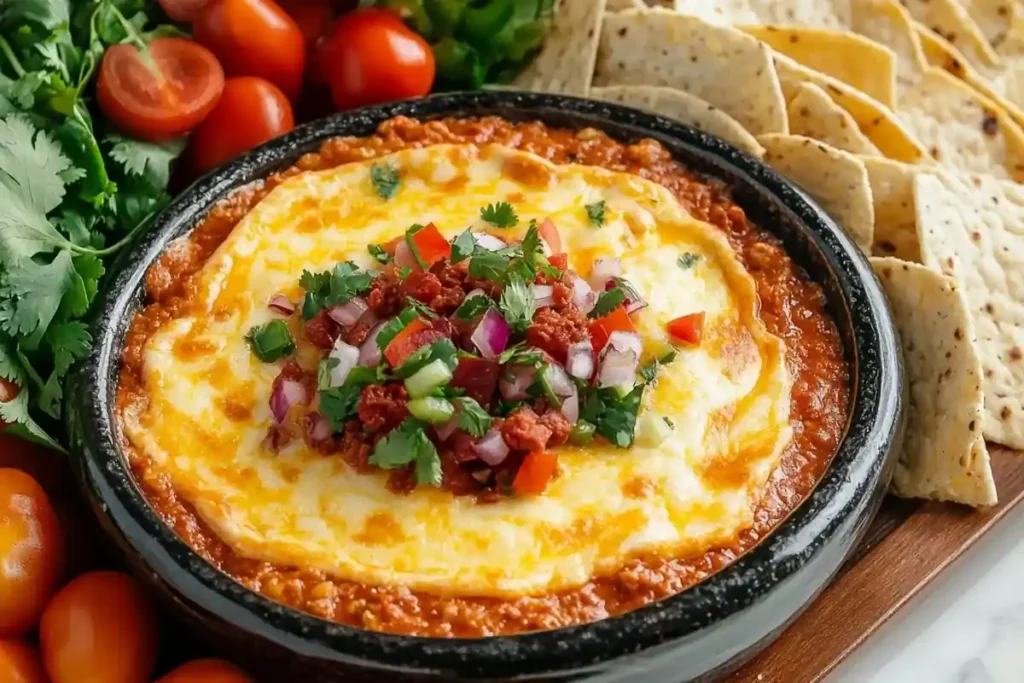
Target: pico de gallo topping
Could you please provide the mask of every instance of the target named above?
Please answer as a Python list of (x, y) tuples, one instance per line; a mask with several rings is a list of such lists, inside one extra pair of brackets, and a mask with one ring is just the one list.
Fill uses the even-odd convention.
[[(325, 273), (303, 272), (300, 282), (304, 295), (299, 302), (277, 294), (267, 304), (277, 317), (247, 335), (254, 353), (264, 362), (284, 362), (269, 399), (274, 419), (264, 444), (274, 451), (299, 435), (318, 452), (346, 454), (364, 470), (389, 469), (391, 489), (405, 492), (418, 485), (438, 486), (487, 501), (511, 494), (534, 495), (544, 491), (557, 472), (557, 447), (567, 443), (583, 446), (597, 438), (626, 449), (639, 437), (656, 446), (671, 433), (671, 420), (651, 415), (656, 425), (637, 424), (644, 390), (656, 380), (658, 368), (675, 359), (675, 351), (641, 367), (643, 344), (631, 317), (647, 305), (640, 293), (623, 276), (618, 258), (597, 259), (586, 279), (569, 267), (556, 226), (548, 219), (531, 222), (521, 241), (507, 241), (489, 233), (465, 231), (448, 241), (434, 224), (411, 226), (400, 239), (367, 248), (381, 268), (370, 271), (344, 261)], [(667, 333), (680, 345), (699, 343), (703, 314), (692, 314), (668, 322)], [(288, 329), (300, 329), (307, 341), (325, 352), (316, 372), (302, 368), (292, 357), (297, 346)], [(496, 227), (513, 227), (519, 220), (510, 204), (504, 202), (481, 209), (482, 218)]]

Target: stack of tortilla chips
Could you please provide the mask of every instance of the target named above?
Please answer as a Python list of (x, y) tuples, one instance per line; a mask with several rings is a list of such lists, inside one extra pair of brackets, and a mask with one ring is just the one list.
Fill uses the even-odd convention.
[(1024, 67), (1024, 6), (1011, 0), (668, 0), (653, 8), (639, 0), (561, 0), (552, 35), (537, 59), (515, 83), (516, 87), (616, 101), (652, 111), (711, 133), (760, 158), (808, 192), (865, 251), (889, 297), (902, 340), (910, 386), (909, 422), (893, 487), (896, 494), (989, 506), (997, 501), (985, 439), (1024, 450), (1024, 185)]

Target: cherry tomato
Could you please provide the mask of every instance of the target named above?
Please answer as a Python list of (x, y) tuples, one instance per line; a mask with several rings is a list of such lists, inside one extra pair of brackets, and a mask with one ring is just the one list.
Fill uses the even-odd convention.
[(606, 315), (590, 322), (589, 329), (595, 355), (599, 353), (604, 347), (612, 333), (616, 331), (635, 332), (635, 328), (631, 319), (623, 306), (619, 306)]
[(38, 652), (31, 646), (26, 643), (16, 640), (0, 640), (0, 681), (7, 683), (49, 683)]
[(702, 331), (705, 318), (705, 312), (688, 314), (672, 320), (666, 324), (666, 329), (671, 336), (675, 339), (686, 343), (695, 345), (700, 343), (702, 336)]
[(240, 77), (227, 79), (221, 100), (192, 136), (193, 158), (198, 171), (205, 172), (221, 165), (249, 149), (291, 130), (294, 126), (294, 118), (291, 106), (286, 96), (273, 84), (263, 79), (254, 77)]
[(63, 540), (56, 515), (43, 489), (31, 476), (17, 469), (5, 468), (0, 470), (0, 558), (4, 558), (0, 565), (0, 635), (9, 636), (25, 633), (35, 626), (61, 576), (64, 555)]
[(120, 572), (99, 571), (84, 574), (73, 580), (54, 596), (44, 612), (40, 626), (40, 644), (46, 669), (53, 683), (147, 683), (155, 666), (157, 650), (157, 634), (156, 617), (140, 586), (130, 577)]
[(322, 51), (322, 67), (330, 84), (335, 106), (341, 110), (424, 95), (429, 92), (434, 81), (435, 65), (433, 53), (429, 45), (423, 38), (407, 27), (397, 15), (387, 10), (372, 7), (358, 9), (339, 18)]
[(294, 20), (278, 5), (271, 0), (212, 0), (200, 13), (193, 26), (195, 39), (213, 51), (229, 76), (257, 76), (273, 83), (290, 98), (296, 98), (301, 89), (306, 55), (302, 32)]
[(250, 677), (232, 664), (221, 660), (211, 659), (202, 659), (186, 663), (160, 679), (155, 683), (255, 683), (254, 679)]
[(159, 0), (160, 5), (170, 18), (176, 22), (183, 23), (191, 23), (210, 0)]
[(104, 54), (97, 83), (97, 101), (104, 114), (119, 128), (134, 137), (152, 141), (159, 141), (181, 136), (196, 126), (215, 107), (224, 85), (224, 73), (213, 53), (196, 43), (182, 38), (160, 38), (151, 42), (148, 49), (149, 61), (144, 60), (136, 46), (124, 43), (109, 47)]
[(282, 0), (280, 4), (285, 11), (295, 22), (299, 29), (308, 48), (314, 45), (318, 39), (325, 35), (332, 26), (334, 19), (334, 13), (330, 0)]
[(513, 482), (513, 488), (516, 492), (524, 494), (535, 495), (542, 493), (546, 488), (557, 468), (557, 454), (552, 452), (532, 452), (526, 456)]
[[(0, 378), (0, 403), (5, 403), (14, 400), (17, 396), (19, 392), (19, 387), (11, 381), (4, 378)], [(0, 417), (0, 430), (9, 425)]]

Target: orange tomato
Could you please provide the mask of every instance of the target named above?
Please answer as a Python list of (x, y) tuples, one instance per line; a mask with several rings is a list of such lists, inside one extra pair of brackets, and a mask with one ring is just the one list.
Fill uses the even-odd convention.
[(536, 495), (542, 493), (546, 488), (557, 468), (557, 454), (553, 452), (532, 452), (526, 456), (513, 482), (513, 489), (520, 494)]
[(418, 343), (419, 333), (428, 330), (429, 326), (422, 320), (418, 318), (408, 323), (388, 344), (384, 351), (384, 355), (392, 367), (398, 367), (414, 352), (423, 344)]
[(423, 228), (414, 233), (410, 240), (415, 246), (420, 258), (428, 267), (442, 259), (451, 257), (451, 246), (433, 223), (429, 223)]
[(197, 129), (191, 139), (192, 157), (197, 171), (204, 173), (221, 165), (250, 149), (291, 130), (294, 126), (294, 115), (289, 101), (279, 88), (262, 78), (250, 77), (229, 78), (225, 83), (223, 95), (215, 108)]
[(225, 661), (213, 659), (202, 659), (186, 663), (160, 679), (155, 683), (255, 683), (254, 679), (249, 676), (233, 665)]
[(705, 318), (705, 312), (688, 314), (672, 320), (666, 324), (666, 331), (675, 339), (690, 344), (699, 344), (702, 337), (702, 331)]
[(159, 0), (160, 5), (170, 18), (179, 23), (188, 23), (192, 22), (205, 5), (208, 4), (209, 0)]
[(26, 643), (16, 640), (0, 640), (0, 681), (7, 683), (49, 683), (38, 652), (31, 646)]
[(84, 574), (73, 580), (55, 595), (45, 609), (40, 626), (40, 643), (45, 667), (53, 683), (146, 683), (154, 670), (157, 651), (157, 630), (155, 614), (140, 586), (126, 574), (110, 571), (99, 571)]
[(124, 43), (107, 48), (103, 58), (97, 82), (97, 101), (102, 111), (118, 128), (132, 136), (151, 141), (160, 141), (182, 136), (199, 124), (215, 106), (224, 86), (224, 73), (218, 61), (210, 51), (193, 41), (179, 38), (160, 38), (150, 42), (146, 60), (134, 45)]
[(619, 306), (608, 314), (590, 322), (589, 327), (590, 334), (595, 354), (600, 352), (606, 344), (611, 334), (616, 331), (635, 332), (635, 328), (628, 314), (623, 306)]
[(211, 0), (196, 17), (193, 28), (196, 41), (210, 49), (217, 56), (228, 76), (256, 76), (271, 82), (292, 99), (296, 98), (301, 90), (306, 58), (306, 46), (300, 27), (281, 7), (271, 0)]
[(0, 566), (0, 635), (6, 636), (23, 634), (35, 626), (47, 601), (57, 585), (62, 572), (64, 551), (62, 536), (56, 515), (43, 489), (31, 476), (17, 469), (5, 468), (0, 470), (0, 557), (4, 558)]
[(311, 47), (323, 36), (327, 33), (334, 21), (334, 12), (330, 0), (281, 0), (280, 4), (285, 11), (296, 23), (306, 43), (307, 48)]

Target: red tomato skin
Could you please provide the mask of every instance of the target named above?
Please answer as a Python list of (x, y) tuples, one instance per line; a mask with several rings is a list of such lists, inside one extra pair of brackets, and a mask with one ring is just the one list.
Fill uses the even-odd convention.
[[(20, 390), (18, 386), (11, 381), (4, 378), (0, 378), (0, 403), (5, 403), (14, 400), (18, 395)], [(1, 431), (9, 425), (0, 418), (0, 431)]]
[(149, 56), (158, 67), (166, 83), (162, 85), (151, 72), (134, 45), (123, 43), (109, 47), (104, 54), (97, 80), (97, 103), (105, 115), (121, 130), (133, 137), (154, 142), (160, 142), (185, 135), (203, 120), (216, 104), (223, 90), (224, 74), (220, 64), (212, 53), (204, 47), (190, 40), (179, 38), (159, 38), (149, 44)]
[(255, 683), (255, 680), (233, 665), (225, 661), (214, 659), (202, 659), (192, 661), (182, 665), (158, 680), (156, 683)]
[(701, 343), (705, 314), (703, 311), (682, 316), (672, 320), (666, 324), (666, 328), (669, 333), (674, 339), (693, 345), (697, 345)]
[(589, 330), (595, 354), (599, 353), (603, 349), (612, 333), (616, 331), (634, 332), (635, 328), (628, 314), (623, 306), (619, 306), (607, 315), (591, 321), (589, 325)]
[(64, 542), (57, 516), (44, 490), (34, 478), (19, 469), (3, 468), (0, 472), (0, 555), (4, 561), (0, 565), (0, 636), (6, 637), (24, 634), (36, 626), (48, 599), (56, 588), (63, 572), (64, 560)]
[(218, 167), (242, 153), (271, 139), (288, 132), (294, 128), (294, 115), (290, 104), (283, 92), (271, 83), (263, 79), (254, 77), (239, 77), (227, 79), (220, 102), (196, 130), (191, 139), (192, 155), (197, 172), (204, 173)]
[(171, 19), (179, 23), (191, 23), (210, 0), (159, 0), (159, 4)]
[(0, 640), (0, 681), (7, 683), (49, 683), (39, 655), (35, 648), (24, 642), (17, 640)]
[(227, 76), (256, 76), (273, 83), (291, 99), (296, 99), (301, 90), (306, 58), (306, 46), (300, 27), (282, 8), (271, 0), (212, 0), (199, 14), (193, 26), (195, 40), (207, 47), (218, 57)]
[(280, 4), (282, 8), (295, 22), (299, 28), (308, 49), (312, 47), (321, 37), (328, 33), (334, 22), (334, 16), (333, 9), (329, 0), (282, 0)]
[(557, 468), (557, 453), (546, 452), (530, 452), (524, 460), (513, 482), (513, 489), (518, 493), (529, 495), (539, 495), (544, 491)]
[(369, 7), (357, 9), (339, 18), (321, 53), (322, 68), (330, 85), (335, 105), (339, 111), (391, 101), (427, 95), (433, 85), (435, 70), (434, 56), (429, 44), (420, 36), (406, 26), (397, 15), (387, 10)]
[(45, 667), (53, 683), (145, 683), (149, 681), (156, 663), (158, 633), (156, 616), (140, 586), (129, 575), (113, 571), (97, 571), (80, 575), (58, 592), (47, 606), (40, 624), (40, 644)]

